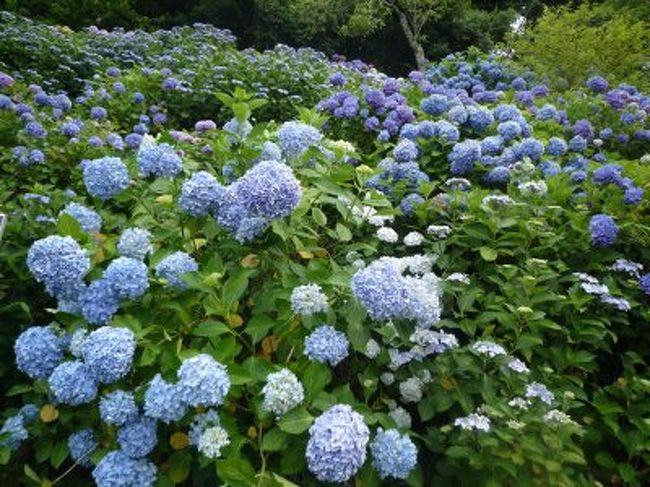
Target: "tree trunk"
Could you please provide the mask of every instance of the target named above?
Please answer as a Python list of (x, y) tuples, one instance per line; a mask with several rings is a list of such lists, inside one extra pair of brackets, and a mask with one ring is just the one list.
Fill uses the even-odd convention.
[(423, 48), (417, 39), (410, 26), (406, 14), (399, 10), (397, 12), (402, 29), (413, 52), (416, 62), (418, 70), (423, 71), (427, 64), (427, 60), (425, 56)]

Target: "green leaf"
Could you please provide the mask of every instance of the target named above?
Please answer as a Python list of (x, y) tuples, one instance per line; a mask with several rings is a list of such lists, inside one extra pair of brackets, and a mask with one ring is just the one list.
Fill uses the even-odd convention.
[(338, 236), (339, 240), (346, 242), (351, 240), (352, 238), (352, 234), (350, 230), (344, 225), (340, 223), (336, 223), (336, 233)]
[(302, 377), (302, 381), (308, 396), (312, 397), (325, 388), (325, 386), (331, 381), (331, 372), (329, 367), (324, 364), (316, 362), (310, 362), (306, 368)]
[(28, 384), (17, 384), (13, 386), (12, 386), (6, 394), (7, 397), (9, 397), (21, 394), (32, 390), (32, 386)]
[(217, 473), (220, 479), (226, 482), (233, 487), (250, 487), (251, 485), (255, 485), (255, 472), (249, 461), (239, 458), (230, 458), (232, 459), (218, 460), (216, 464)]
[(487, 247), (482, 247), (479, 249), (481, 257), (488, 262), (492, 262), (496, 260), (498, 256), (498, 252), (494, 249)]
[(225, 324), (221, 322), (215, 321), (201, 323), (192, 330), (191, 334), (195, 336), (206, 337), (214, 337), (222, 335), (230, 332), (230, 328)]
[(67, 442), (63, 441), (56, 444), (53, 449), (50, 456), (50, 462), (54, 468), (59, 468), (59, 467), (67, 457), (69, 452)]
[(314, 419), (304, 407), (301, 407), (288, 412), (282, 418), (279, 422), (278, 425), (282, 430), (290, 434), (298, 434), (302, 433), (308, 429), (312, 423)]
[(186, 480), (189, 475), (192, 457), (187, 451), (179, 451), (172, 454), (169, 459), (169, 464), (168, 477), (175, 483), (180, 483)]
[(321, 226), (326, 226), (327, 224), (327, 218), (325, 214), (319, 208), (315, 207), (311, 208), (311, 213), (312, 217), (317, 224)]
[(83, 240), (86, 234), (82, 228), (80, 224), (75, 218), (70, 215), (66, 214), (62, 214), (58, 217), (57, 224), (57, 230), (60, 235), (65, 236), (70, 236), (76, 240)]
[(263, 437), (262, 444), (262, 449), (267, 452), (275, 452), (284, 450), (287, 445), (288, 441), (288, 436), (281, 430), (277, 427), (274, 428), (265, 433)]
[(222, 291), (223, 301), (228, 308), (243, 295), (248, 286), (249, 278), (256, 271), (248, 269), (240, 270), (240, 271), (233, 275), (225, 282)]

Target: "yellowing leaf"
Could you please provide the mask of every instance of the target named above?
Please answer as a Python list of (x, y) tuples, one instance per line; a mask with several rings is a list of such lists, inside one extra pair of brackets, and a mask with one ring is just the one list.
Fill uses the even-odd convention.
[(265, 354), (269, 355), (277, 350), (280, 340), (278, 336), (274, 335), (270, 335), (262, 340), (262, 348)]
[(170, 446), (175, 450), (180, 450), (186, 448), (189, 444), (189, 439), (186, 433), (180, 432), (174, 432), (170, 437), (169, 442)]
[(297, 253), (304, 259), (312, 259), (314, 258), (314, 254), (311, 252), (306, 250), (297, 251), (299, 252)]
[(226, 320), (229, 325), (234, 328), (241, 326), (243, 323), (243, 319), (240, 315), (236, 314), (232, 314), (227, 316)]
[(169, 194), (165, 194), (167, 195), (162, 195), (157, 197), (155, 200), (158, 203), (165, 205), (171, 205), (173, 201), (173, 196)]
[(54, 405), (46, 404), (41, 408), (40, 413), (40, 418), (43, 423), (50, 423), (57, 420), (59, 416), (59, 412)]
[(241, 263), (242, 267), (247, 268), (254, 268), (258, 266), (259, 266), (260, 261), (259, 257), (255, 254), (249, 254), (242, 258)]
[(252, 439), (258, 438), (257, 437), (257, 431), (255, 427), (251, 425), (248, 429), (247, 432), (248, 437)]

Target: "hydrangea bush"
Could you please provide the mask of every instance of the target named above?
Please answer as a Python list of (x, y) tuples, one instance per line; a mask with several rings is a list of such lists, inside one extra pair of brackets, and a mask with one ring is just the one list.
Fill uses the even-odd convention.
[[(235, 51), (223, 32), (199, 25), (157, 34), (87, 31), (83, 60), (92, 61), (81, 96), (69, 98), (55, 82), (16, 68), (0, 75), (0, 169), (5, 182), (1, 195), (8, 221), (0, 251), (0, 276), (4, 394), (0, 447), (3, 480), (104, 486), (141, 485), (315, 486), (330, 483), (365, 485), (542, 485), (647, 484), (650, 467), (647, 372), (650, 283), (650, 222), (648, 218), (650, 97), (630, 85), (608, 86), (605, 72), (578, 92), (554, 93), (528, 73), (495, 56), (455, 55), (405, 79), (394, 79), (360, 65), (281, 49), (265, 54)], [(242, 56), (273, 80), (266, 63), (280, 63), (296, 81), (325, 75), (322, 89), (307, 83), (315, 102), (297, 96), (293, 82), (277, 97), (306, 107), (269, 113), (263, 88), (221, 91), (224, 85), (203, 83), (205, 72), (220, 73), (231, 88), (252, 81), (211, 63), (218, 56)], [(105, 47), (137, 44), (131, 65)], [(215, 100), (194, 112), (188, 93)], [(78, 36), (51, 28), (42, 38)], [(14, 23), (6, 36), (27, 33)]]

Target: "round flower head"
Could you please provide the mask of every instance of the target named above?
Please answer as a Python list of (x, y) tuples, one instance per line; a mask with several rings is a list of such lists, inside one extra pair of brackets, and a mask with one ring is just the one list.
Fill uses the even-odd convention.
[(391, 243), (395, 243), (399, 240), (399, 236), (397, 232), (393, 229), (389, 227), (381, 227), (377, 230), (376, 235), (378, 239), (384, 242)]
[(102, 220), (99, 214), (93, 210), (77, 203), (71, 201), (59, 214), (59, 216), (66, 214), (76, 219), (84, 231), (90, 233), (97, 233), (101, 230)]
[(149, 231), (135, 227), (124, 230), (117, 244), (117, 250), (121, 256), (140, 260), (144, 260), (145, 256), (153, 251), (153, 247), (150, 241), (151, 235)]
[(138, 417), (138, 409), (132, 394), (121, 390), (115, 390), (102, 397), (99, 404), (100, 418), (107, 424), (115, 426), (121, 426), (128, 422)]
[(305, 354), (312, 360), (323, 363), (328, 363), (332, 366), (335, 366), (349, 355), (349, 343), (344, 333), (336, 330), (331, 326), (327, 325), (323, 325), (315, 329), (305, 340)]
[(167, 280), (167, 287), (182, 289), (186, 289), (187, 285), (182, 279), (182, 274), (189, 272), (194, 272), (198, 271), (198, 264), (191, 256), (184, 252), (178, 251), (166, 257), (158, 263), (155, 269), (157, 276)]
[(144, 459), (134, 459), (130, 457), (123, 451), (117, 450), (109, 453), (98, 463), (92, 473), (94, 481), (98, 487), (152, 487), (156, 480), (157, 474), (157, 470), (154, 464)]
[(83, 279), (90, 269), (90, 261), (87, 254), (74, 239), (68, 236), (64, 237), (58, 236), (50, 236), (33, 243), (27, 255), (27, 265), (30, 271), (37, 281), (44, 284), (48, 293), (61, 299), (73, 298), (77, 295)]
[(308, 284), (294, 288), (291, 295), (291, 306), (294, 313), (306, 316), (311, 316), (317, 313), (326, 312), (329, 308), (326, 295), (323, 292), (320, 286), (316, 284)]
[(94, 331), (85, 339), (83, 346), (83, 358), (96, 380), (106, 384), (114, 382), (124, 377), (130, 369), (136, 345), (135, 336), (132, 331), (126, 328), (118, 328), (105, 326)]
[(361, 415), (352, 410), (349, 405), (337, 404), (327, 410), (317, 418), (309, 430), (310, 437), (306, 449), (306, 457), (309, 470), (322, 482), (346, 482), (361, 468), (366, 458), (366, 448), (369, 438), (369, 431)]
[(488, 356), (490, 358), (492, 358), (501, 355), (506, 355), (506, 351), (502, 346), (490, 341), (477, 341), (472, 345), (472, 349), (477, 353)]
[(40, 378), (47, 378), (63, 359), (63, 352), (61, 348), (59, 339), (51, 328), (38, 326), (34, 326), (29, 328), (19, 335), (14, 345), (14, 350), (16, 358), (16, 362), (19, 369), (33, 379)]
[(143, 262), (139, 260), (127, 257), (118, 257), (112, 261), (104, 272), (103, 279), (107, 281), (117, 296), (122, 299), (134, 299), (143, 295), (149, 287), (148, 274), (147, 266)]
[(230, 444), (230, 440), (226, 431), (222, 426), (211, 426), (203, 431), (198, 441), (197, 448), (201, 454), (211, 459), (215, 459), (220, 457), (222, 453), (220, 450)]
[(299, 183), (288, 165), (275, 161), (262, 161), (246, 172), (240, 180), (237, 188), (239, 199), (242, 205), (251, 215), (270, 219), (283, 217), (289, 215), (298, 204), (302, 194)]
[(322, 135), (318, 129), (300, 122), (294, 121), (290, 121), (284, 123), (280, 128), (278, 132), (279, 142), (283, 152), (288, 159), (292, 159), (301, 157), (309, 147), (321, 143)]
[(589, 227), (591, 235), (592, 244), (597, 247), (607, 247), (613, 245), (616, 240), (618, 232), (618, 227), (614, 221), (613, 218), (608, 215), (602, 214), (597, 214), (592, 217), (590, 221)]
[(645, 294), (650, 296), (650, 273), (649, 273), (642, 275), (639, 279), (639, 286), (641, 290)]
[(188, 436), (190, 445), (198, 446), (199, 441), (201, 436), (206, 429), (213, 426), (219, 426), (220, 422), (218, 414), (215, 409), (209, 409), (207, 412), (194, 415)]
[(472, 171), (474, 162), (478, 161), (481, 156), (481, 145), (479, 141), (469, 139), (462, 142), (456, 143), (453, 147), (451, 152), (448, 156), (448, 160), (451, 165), (451, 171), (452, 175), (460, 175), (468, 173)]
[(162, 378), (160, 374), (156, 374), (150, 383), (144, 397), (144, 406), (145, 414), (150, 417), (168, 423), (182, 419), (186, 412), (186, 407), (178, 390), (177, 385), (168, 383)]
[(199, 132), (204, 132), (212, 130), (215, 130), (217, 127), (215, 122), (211, 120), (200, 120), (195, 123), (195, 130)]
[(102, 200), (106, 200), (118, 194), (129, 186), (129, 175), (125, 164), (118, 157), (104, 157), (96, 160), (85, 161), (82, 166), (84, 183), (89, 194)]
[(418, 145), (412, 141), (407, 139), (402, 139), (395, 147), (393, 151), (393, 156), (397, 162), (408, 162), (412, 161), (416, 159), (418, 155)]
[(97, 396), (97, 384), (89, 368), (82, 361), (67, 361), (57, 366), (49, 377), (48, 382), (54, 398), (56, 402), (74, 406), (90, 402)]
[(262, 406), (263, 410), (274, 413), (278, 418), (304, 401), (304, 390), (302, 385), (294, 373), (285, 368), (277, 372), (268, 375), (262, 391), (264, 398)]
[(144, 417), (132, 420), (119, 428), (117, 435), (117, 439), (122, 451), (132, 458), (140, 458), (145, 456), (151, 452), (155, 447), (157, 443), (157, 429), (155, 419)]
[(178, 371), (178, 375), (179, 381), (177, 385), (178, 392), (183, 401), (190, 406), (218, 406), (222, 403), (230, 388), (230, 379), (227, 373), (226, 367), (207, 354), (199, 354), (197, 356), (184, 360)]
[(138, 152), (137, 159), (140, 170), (145, 177), (149, 176), (160, 177), (176, 177), (183, 170), (183, 164), (181, 159), (172, 146), (166, 143), (157, 145), (151, 142), (145, 143), (141, 144)]
[(92, 462), (89, 456), (97, 449), (98, 444), (91, 429), (84, 429), (71, 434), (68, 438), (68, 446), (71, 458), (80, 465), (86, 467), (92, 467)]
[(205, 171), (199, 171), (193, 175), (183, 183), (182, 190), (179, 202), (181, 209), (187, 213), (194, 216), (204, 216), (214, 211), (218, 205), (226, 189), (209, 173)]
[(379, 475), (382, 479), (390, 478), (399, 479), (406, 479), (417, 463), (417, 448), (408, 436), (405, 435), (401, 436), (398, 430), (392, 429), (385, 431), (379, 427), (377, 434), (374, 439), (370, 444), (370, 449), (373, 467), (378, 471)]
[(119, 308), (119, 298), (115, 292), (110, 282), (104, 279), (99, 279), (94, 281), (86, 288), (81, 291), (78, 298), (78, 305), (80, 306), (82, 315), (90, 324), (97, 325), (104, 325), (108, 323)]
[(28, 440), (29, 434), (24, 425), (24, 420), (22, 414), (18, 414), (7, 419), (0, 430), (0, 435), (9, 435), (1, 440), (0, 441), (0, 446), (9, 448), (15, 450), (19, 448), (23, 441)]
[(20, 410), (20, 414), (23, 418), (26, 423), (31, 423), (37, 419), (39, 415), (39, 408), (34, 404), (25, 404)]
[(235, 235), (235, 239), (241, 243), (243, 243), (254, 239), (258, 236), (262, 234), (269, 224), (269, 220), (259, 217), (252, 217), (250, 218), (244, 218), (237, 229)]

